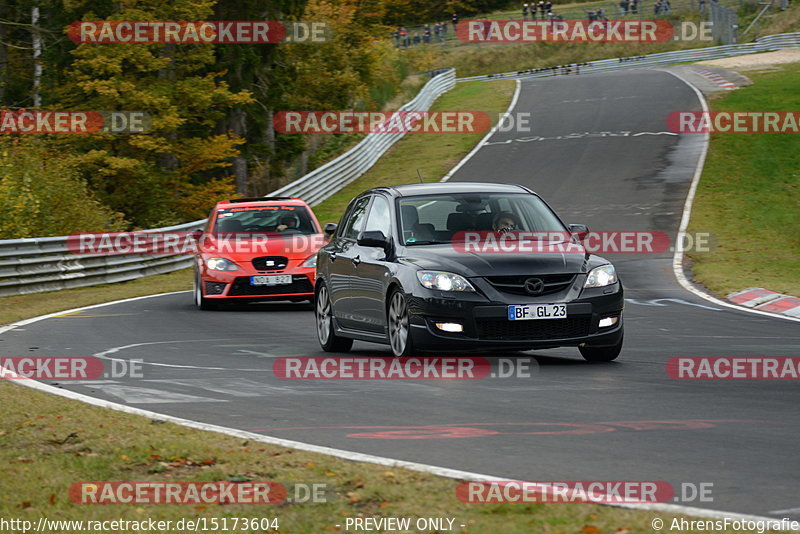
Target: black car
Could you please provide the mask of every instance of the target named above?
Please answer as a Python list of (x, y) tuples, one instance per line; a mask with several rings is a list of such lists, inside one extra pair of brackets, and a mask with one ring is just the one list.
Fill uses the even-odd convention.
[[(324, 351), (348, 351), (356, 340), (389, 344), (395, 356), (407, 356), (418, 350), (523, 350), (575, 345), (588, 361), (611, 361), (619, 355), (623, 341), (623, 288), (610, 261), (586, 252), (580, 245), (580, 234), (588, 229), (582, 225), (566, 226), (540, 197), (524, 186), (486, 183), (434, 183), (375, 188), (351, 200), (330, 242), (318, 252), (315, 288), (315, 314), (319, 341)], [(465, 234), (494, 238), (536, 231), (561, 237), (561, 248), (544, 247), (528, 253), (516, 248), (499, 251), (465, 247)]]

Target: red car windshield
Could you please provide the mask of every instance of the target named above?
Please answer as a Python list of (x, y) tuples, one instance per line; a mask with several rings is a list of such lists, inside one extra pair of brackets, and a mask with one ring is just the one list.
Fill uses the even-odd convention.
[(240, 206), (218, 209), (213, 232), (218, 233), (264, 233), (288, 235), (305, 235), (316, 234), (320, 232), (310, 215), (308, 209), (303, 206), (281, 205), (272, 205), (268, 206)]

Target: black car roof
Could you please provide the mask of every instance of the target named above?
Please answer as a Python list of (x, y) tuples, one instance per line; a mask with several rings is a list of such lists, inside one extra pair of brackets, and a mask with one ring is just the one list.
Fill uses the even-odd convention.
[(530, 192), (527, 188), (514, 184), (483, 183), (477, 182), (434, 182), (432, 183), (417, 183), (377, 188), (372, 191), (386, 191), (397, 196), (413, 196), (431, 194), (462, 193), (511, 193)]

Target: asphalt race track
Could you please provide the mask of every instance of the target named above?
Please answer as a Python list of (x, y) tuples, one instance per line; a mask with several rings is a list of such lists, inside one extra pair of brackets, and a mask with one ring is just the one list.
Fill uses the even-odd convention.
[[(173, 294), (96, 308), (27, 325), (0, 335), (4, 355), (81, 356), (144, 360), (144, 378), (109, 379), (58, 385), (85, 394), (166, 414), (304, 442), (445, 467), (524, 480), (667, 480), (671, 485), (713, 483), (713, 502), (683, 502), (690, 506), (775, 517), (800, 518), (800, 481), (798, 387), (796, 381), (694, 381), (669, 379), (664, 363), (673, 356), (800, 356), (800, 330), (798, 323), (716, 306), (680, 288), (672, 271), (670, 251), (661, 254), (612, 256), (626, 288), (626, 345), (618, 361), (607, 364), (586, 364), (574, 348), (499, 356), (530, 364), (530, 376), (469, 381), (292, 381), (276, 379), (270, 367), (276, 356), (323, 356), (316, 339), (313, 315), (308, 305), (280, 303), (234, 307), (218, 312), (197, 312), (190, 293)], [(667, 71), (633, 70), (616, 73), (524, 81), (515, 111), (531, 112), (532, 133), (497, 133), (452, 177), (452, 181), (495, 181), (527, 184), (542, 195), (568, 223), (584, 223), (597, 230), (660, 230), (675, 235), (702, 142), (699, 136), (669, 134), (665, 120), (670, 111), (701, 109), (695, 92)], [(390, 356), (387, 347), (356, 342), (354, 354)]]

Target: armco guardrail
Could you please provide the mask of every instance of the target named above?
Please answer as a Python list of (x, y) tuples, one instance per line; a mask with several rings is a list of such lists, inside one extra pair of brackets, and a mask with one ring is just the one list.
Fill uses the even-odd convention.
[(501, 80), (550, 77), (556, 75), (564, 75), (569, 68), (569, 75), (611, 71), (623, 69), (662, 66), (722, 58), (746, 54), (771, 51), (788, 48), (800, 48), (800, 33), (786, 33), (766, 36), (758, 39), (754, 42), (660, 53), (624, 58), (615, 58), (588, 62), (579, 66), (569, 65), (543, 69), (535, 69), (460, 78), (456, 81), (491, 80)]
[[(78, 255), (69, 253), (66, 236), (9, 240), (0, 240), (0, 297), (126, 281), (154, 274), (165, 273), (192, 266), (192, 257), (184, 255), (145, 255), (139, 254), (121, 255)], [(148, 232), (190, 231), (202, 227), (206, 220), (202, 220), (175, 226), (155, 229)]]
[[(9, 240), (0, 240), (0, 297), (80, 287), (131, 280), (149, 275), (169, 272), (192, 266), (193, 258), (185, 255), (78, 255), (69, 253), (66, 236)], [(402, 137), (404, 133), (376, 134), (368, 135), (350, 151), (301, 178), (273, 192), (271, 196), (293, 196), (302, 198), (312, 206), (319, 203), (362, 175), (396, 142)], [(415, 98), (400, 109), (406, 111), (426, 111), (438, 97), (455, 85), (455, 69), (446, 69), (440, 73), (432, 72), (432, 78), (420, 91)], [(185, 224), (151, 230), (147, 232), (191, 231), (203, 227), (205, 219)]]

